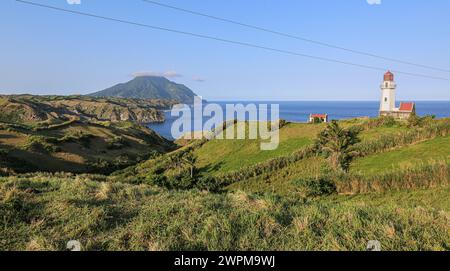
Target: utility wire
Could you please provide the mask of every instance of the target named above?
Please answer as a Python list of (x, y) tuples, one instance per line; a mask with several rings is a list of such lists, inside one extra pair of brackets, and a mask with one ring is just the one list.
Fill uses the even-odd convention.
[(282, 32), (258, 26), (248, 24), (220, 17), (186, 9), (150, 0), (141, 0), (149, 4), (150, 4), (183, 12), (211, 19), (228, 23), (264, 32), (273, 34), (314, 44), (334, 49), (336, 49), (356, 54), (367, 56), (374, 58), (381, 59), (387, 61), (395, 62), (412, 66), (438, 71), (445, 72), (450, 72), (450, 70), (440, 68), (406, 61), (361, 51), (347, 48), (340, 46), (303, 37)]
[[(217, 41), (225, 43), (238, 45), (270, 51), (291, 55), (323, 61), (328, 62), (342, 64), (362, 68), (380, 71), (386, 71), (386, 68), (354, 63), (345, 61), (317, 56), (309, 55), (292, 51), (284, 50), (243, 42), (225, 39), (218, 37), (211, 36), (167, 28), (130, 21), (88, 13), (66, 9), (24, 0), (15, 0), (18, 2), (29, 5), (50, 9), (58, 11), (100, 19), (110, 21), (121, 23), (157, 30), (180, 34), (205, 39)], [(400, 71), (398, 70), (393, 70), (391, 71), (400, 74), (431, 79), (438, 80), (450, 81), (450, 78), (439, 77), (421, 74)]]

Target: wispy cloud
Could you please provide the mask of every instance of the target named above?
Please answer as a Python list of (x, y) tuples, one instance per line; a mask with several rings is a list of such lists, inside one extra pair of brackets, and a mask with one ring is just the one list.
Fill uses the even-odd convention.
[(382, 2), (382, 0), (367, 0), (367, 3), (371, 5), (380, 5)]
[(131, 74), (131, 76), (135, 77), (150, 76), (156, 76), (160, 77), (173, 78), (182, 77), (182, 75), (174, 71), (161, 72), (143, 71), (141, 72), (136, 72)]
[(77, 5), (81, 4), (81, 0), (67, 0), (67, 3), (71, 5), (77, 4)]
[(201, 82), (205, 82), (206, 80), (204, 78), (195, 76), (196, 77), (191, 78), (194, 80), (192, 81)]

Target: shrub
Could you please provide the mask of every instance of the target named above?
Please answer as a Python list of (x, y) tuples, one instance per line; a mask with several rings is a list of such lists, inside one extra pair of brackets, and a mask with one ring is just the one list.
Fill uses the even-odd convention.
[(26, 145), (23, 147), (27, 150), (39, 152), (45, 152), (52, 153), (56, 152), (60, 150), (60, 148), (54, 145), (51, 141), (44, 137), (40, 136), (30, 136), (27, 141)]
[(201, 190), (206, 190), (212, 192), (219, 192), (222, 188), (222, 182), (221, 182), (216, 178), (208, 176), (204, 176), (206, 177), (201, 177), (197, 182), (195, 187)]
[(360, 139), (358, 137), (360, 130), (358, 127), (352, 127), (348, 129), (344, 129), (340, 127), (337, 121), (333, 121), (327, 125), (327, 128), (320, 133), (315, 143), (317, 151), (325, 156), (329, 161), (331, 166), (336, 169), (341, 169), (345, 171), (348, 171), (350, 164), (354, 157), (358, 154), (354, 147), (355, 144), (360, 142)]
[(331, 181), (327, 179), (323, 178), (319, 178), (321, 179), (313, 180), (302, 180), (294, 181), (294, 185), (295, 184), (299, 185), (302, 192), (308, 197), (317, 197), (330, 195), (336, 193), (337, 191), (336, 185)]
[(106, 141), (107, 143), (107, 148), (110, 150), (116, 150), (121, 149), (127, 146), (129, 146), (129, 144), (125, 139), (124, 137), (120, 136), (115, 136), (115, 137)]
[(160, 176), (154, 176), (151, 182), (156, 185), (167, 188), (167, 189), (182, 190), (187, 190), (191, 189), (195, 187), (195, 180), (191, 178), (191, 177), (187, 175), (171, 176), (170, 177), (162, 175), (158, 175)]
[(408, 127), (414, 127), (421, 126), (422, 122), (422, 119), (419, 117), (414, 113), (413, 114), (412, 113), (408, 119)]
[(370, 119), (359, 125), (356, 125), (360, 127), (364, 130), (368, 130), (376, 128), (385, 126), (387, 127), (391, 127), (399, 123), (391, 116), (381, 116), (379, 117)]
[(283, 119), (280, 119), (279, 122), (279, 129), (280, 129), (288, 125), (289, 124), (291, 123)]
[(77, 131), (66, 134), (63, 138), (58, 139), (58, 142), (63, 143), (71, 143), (69, 142), (76, 143), (80, 143), (83, 147), (87, 148), (91, 145), (90, 144), (91, 139), (95, 137), (94, 135), (88, 133), (84, 133), (81, 131)]

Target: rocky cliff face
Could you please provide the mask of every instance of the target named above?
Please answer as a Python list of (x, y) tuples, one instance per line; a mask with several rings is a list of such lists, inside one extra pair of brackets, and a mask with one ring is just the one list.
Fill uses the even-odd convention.
[(164, 114), (160, 111), (163, 109), (169, 109), (175, 102), (163, 100), (142, 100), (111, 98), (96, 98), (80, 96), (63, 97), (59, 96), (41, 96), (22, 95), (18, 96), (0, 96), (0, 121), (9, 122), (33, 122), (50, 121), (60, 119), (76, 118), (103, 121), (132, 121), (141, 123), (164, 122)]

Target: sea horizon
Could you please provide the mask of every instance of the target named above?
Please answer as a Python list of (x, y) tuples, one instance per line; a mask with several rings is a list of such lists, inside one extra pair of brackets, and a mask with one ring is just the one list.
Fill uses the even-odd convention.
[[(227, 103), (235, 104), (240, 103), (245, 105), (250, 103), (261, 104), (280, 104), (280, 119), (292, 122), (304, 123), (308, 122), (310, 114), (328, 114), (330, 120), (339, 120), (366, 117), (373, 118), (379, 115), (380, 102), (375, 100), (369, 101), (272, 101), (268, 100), (252, 101), (235, 100), (221, 101), (208, 100), (203, 104), (214, 103), (218, 103), (223, 109)], [(416, 108), (418, 116), (433, 115), (437, 118), (444, 118), (450, 116), (450, 101), (425, 101), (415, 100)], [(171, 129), (173, 122), (178, 118), (171, 116), (170, 110), (164, 111), (166, 120), (162, 123), (152, 123), (147, 126), (168, 140), (174, 140), (171, 134)], [(209, 119), (204, 117), (203, 121)]]

